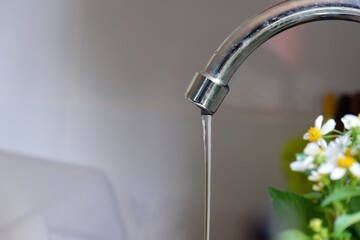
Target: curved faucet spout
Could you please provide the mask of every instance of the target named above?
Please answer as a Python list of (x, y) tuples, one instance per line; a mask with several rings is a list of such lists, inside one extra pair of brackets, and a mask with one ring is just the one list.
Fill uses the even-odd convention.
[(310, 22), (325, 20), (342, 20), (360, 22), (360, 0), (288, 0), (272, 7), (256, 15), (237, 28), (221, 45), (215, 52), (203, 71), (195, 74), (192, 82), (188, 88), (186, 94), (187, 98), (201, 108), (204, 113), (209, 114), (214, 114), (229, 91), (228, 84), (230, 79), (238, 68), (253, 51), (266, 41), (281, 32), (298, 25)]

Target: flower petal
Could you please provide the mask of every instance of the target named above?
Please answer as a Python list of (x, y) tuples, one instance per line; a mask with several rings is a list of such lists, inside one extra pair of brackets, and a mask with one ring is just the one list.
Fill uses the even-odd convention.
[(349, 133), (350, 133), (349, 131), (348, 133), (344, 134), (346, 135), (340, 136), (334, 140), (334, 145), (336, 146), (343, 151), (351, 144), (351, 138)]
[(323, 121), (323, 117), (324, 116), (320, 115), (316, 118), (315, 123), (315, 128), (319, 129), (320, 131), (321, 127)]
[(319, 174), (315, 171), (311, 171), (311, 173), (308, 177), (309, 182), (310, 181), (312, 181), (316, 182), (320, 180), (321, 178), (320, 174)]
[(346, 114), (343, 118), (341, 118), (342, 123), (343, 121), (344, 127), (344, 128), (350, 130), (351, 128), (356, 126), (359, 125), (359, 118), (357, 116), (350, 114)]
[(308, 144), (307, 144), (306, 148), (305, 146), (304, 152), (306, 155), (310, 155), (313, 156), (319, 153), (320, 148), (317, 143), (312, 142)]
[(335, 167), (336, 169), (336, 164), (333, 162), (328, 162), (323, 164), (319, 167), (318, 172), (320, 174), (328, 174), (334, 170)]
[(309, 168), (309, 165), (313, 163), (314, 159), (314, 157), (312, 156), (308, 156), (308, 158), (307, 156), (303, 162), (304, 166), (304, 167)]
[(343, 151), (333, 140), (325, 150), (324, 154), (328, 160), (333, 161), (335, 161), (339, 156), (343, 154)]
[(318, 142), (319, 145), (324, 149), (328, 148), (327, 147), (327, 143), (322, 137)]
[(360, 178), (360, 165), (359, 163), (355, 163), (349, 168), (351, 169), (349, 169), (352, 174), (359, 178)]
[(334, 130), (336, 124), (334, 120), (333, 119), (329, 119), (321, 128), (320, 132), (324, 135), (325, 135), (330, 132)]
[(304, 140), (308, 140), (309, 138), (309, 133), (305, 133), (303, 136), (303, 138)]
[(331, 172), (330, 177), (330, 179), (333, 180), (338, 180), (342, 178), (345, 174), (346, 173), (346, 169), (344, 168), (337, 167)]
[(315, 191), (320, 191), (324, 188), (324, 184), (320, 182), (318, 183), (313, 185), (312, 189)]
[(291, 170), (297, 172), (304, 172), (306, 170), (306, 166), (304, 165), (302, 161), (295, 161), (291, 163), (290, 166)]

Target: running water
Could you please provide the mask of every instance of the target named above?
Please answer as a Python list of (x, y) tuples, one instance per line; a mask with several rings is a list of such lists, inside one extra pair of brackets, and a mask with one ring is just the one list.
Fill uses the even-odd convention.
[(203, 114), (201, 115), (203, 130), (204, 149), (205, 171), (205, 202), (204, 219), (205, 223), (204, 230), (204, 239), (206, 240), (210, 240), (210, 226), (211, 194), (211, 115), (207, 115)]

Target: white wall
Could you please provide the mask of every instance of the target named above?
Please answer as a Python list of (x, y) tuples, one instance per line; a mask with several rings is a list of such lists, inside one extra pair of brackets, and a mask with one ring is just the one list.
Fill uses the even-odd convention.
[[(126, 226), (128, 239), (135, 240), (198, 239), (202, 238), (203, 174), (201, 128), (198, 110), (184, 99), (183, 94), (195, 71), (201, 70), (214, 50), (231, 31), (252, 14), (267, 7), (270, 3), (262, 1), (191, 1), (71, 0), (54, 1), (40, 0), (2, 0), (0, 7), (0, 149), (56, 160), (93, 167), (106, 172), (115, 188), (121, 213)], [(279, 160), (279, 149), (289, 137), (301, 135), (320, 112), (322, 94), (327, 91), (342, 92), (360, 89), (358, 61), (360, 33), (355, 23), (313, 23), (295, 30), (300, 50), (295, 66), (290, 67), (283, 62), (270, 43), (256, 51), (240, 69), (232, 83), (230, 94), (213, 120), (214, 163), (213, 239), (243, 239), (240, 235), (246, 230), (250, 212), (259, 210), (267, 205), (266, 189), (268, 185), (284, 186)], [(289, 52), (294, 46), (290, 39), (286, 42)]]

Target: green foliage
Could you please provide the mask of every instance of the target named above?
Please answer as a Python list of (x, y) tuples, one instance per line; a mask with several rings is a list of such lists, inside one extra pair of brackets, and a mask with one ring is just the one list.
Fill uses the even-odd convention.
[[(360, 196), (355, 197), (351, 198), (349, 205), (349, 211), (352, 213), (360, 212)], [(359, 240), (360, 238), (360, 222), (359, 222), (357, 223), (356, 223), (352, 226), (354, 231)]]
[(311, 238), (307, 236), (307, 235), (300, 231), (295, 229), (291, 230), (287, 230), (280, 233), (276, 238), (276, 240), (311, 240)]
[(336, 189), (331, 193), (322, 201), (321, 206), (322, 207), (328, 206), (330, 204), (334, 202), (342, 200), (349, 199), (356, 196), (360, 196), (360, 190), (358, 189), (353, 188), (349, 187), (344, 187)]
[[(308, 240), (317, 239), (316, 236), (320, 235), (320, 230), (316, 230), (308, 225), (315, 219), (322, 219), (321, 222), (326, 222), (329, 217), (329, 205), (334, 204), (336, 206), (342, 201), (349, 202), (348, 207), (349, 213), (336, 217), (333, 228), (333, 232), (330, 239), (339, 240), (345, 240), (360, 239), (360, 190), (353, 188), (346, 187), (337, 189), (321, 201), (321, 194), (315, 193), (303, 195), (291, 192), (280, 190), (270, 187), (268, 191), (272, 201), (274, 210), (284, 229), (289, 229), (282, 232), (277, 236), (276, 240), (285, 240), (289, 239), (294, 240)], [(328, 233), (328, 226), (321, 226), (321, 231)], [(328, 239), (327, 237), (325, 238), (318, 238), (321, 239)], [(357, 238), (353, 238), (352, 236), (357, 236)], [(334, 217), (330, 213), (330, 217)]]
[(323, 217), (323, 214), (318, 212), (315, 204), (311, 201), (303, 196), (299, 194), (285, 191), (278, 190), (270, 187), (268, 191), (272, 200), (274, 210), (282, 225), (285, 229), (289, 229), (294, 228), (304, 232), (309, 232), (308, 226), (309, 222), (312, 218), (319, 217)]
[(309, 200), (313, 201), (317, 201), (321, 199), (323, 196), (324, 195), (318, 192), (312, 192), (310, 193), (304, 194), (303, 196)]
[[(277, 240), (360, 240), (360, 116), (348, 114), (341, 119), (344, 124), (345, 131), (341, 132), (335, 129), (335, 120), (329, 119), (324, 125), (322, 115), (317, 118), (313, 127), (303, 136), (307, 141), (306, 148), (300, 138), (292, 140), (284, 147), (282, 159), (285, 171), (289, 179), (289, 187), (294, 191), (307, 194), (302, 194), (269, 188), (269, 192), (275, 212), (285, 230), (278, 235)], [(308, 185), (312, 185), (312, 191), (305, 190)], [(298, 148), (304, 148), (303, 152)]]
[(340, 236), (347, 228), (356, 223), (360, 222), (360, 212), (356, 212), (358, 213), (348, 214), (346, 214), (339, 217), (335, 220), (334, 229), (335, 236)]

